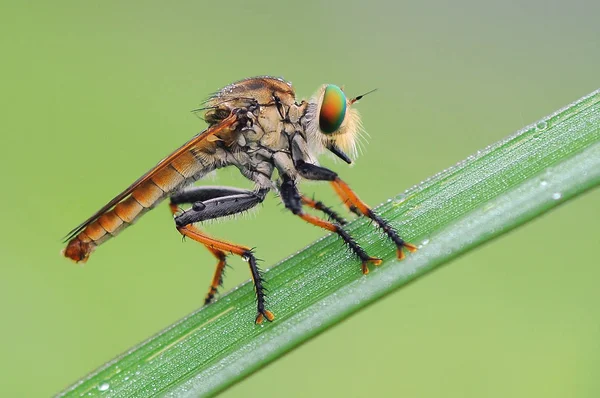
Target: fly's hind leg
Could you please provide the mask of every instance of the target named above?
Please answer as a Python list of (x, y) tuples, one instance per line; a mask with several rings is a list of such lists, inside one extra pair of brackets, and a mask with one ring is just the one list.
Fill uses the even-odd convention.
[[(206, 248), (216, 257), (218, 261), (212, 281), (204, 302), (205, 305), (209, 304), (213, 301), (215, 296), (218, 292), (218, 290), (223, 284), (224, 271), (227, 265), (226, 260), (227, 254), (221, 250), (205, 245)], [(194, 232), (199, 232), (195, 227), (196, 231)]]
[[(255, 321), (258, 325), (266, 319), (271, 322), (274, 318), (272, 312), (265, 308), (265, 296), (262, 275), (257, 265), (257, 261), (250, 248), (210, 237), (191, 224), (198, 222), (228, 216), (248, 210), (264, 200), (268, 189), (260, 190), (256, 192), (236, 188), (222, 187), (191, 187), (173, 195), (170, 202), (171, 209), (175, 216), (175, 221), (177, 229), (182, 235), (203, 244), (219, 261), (205, 303), (211, 302), (218, 288), (222, 282), (223, 272), (226, 265), (225, 258), (228, 253), (238, 255), (248, 262), (256, 292), (257, 302), (257, 316)], [(178, 205), (191, 202), (192, 207), (180, 213)]]
[[(204, 245), (213, 255), (218, 261), (212, 281), (207, 294), (205, 297), (204, 303), (205, 305), (209, 304), (213, 301), (215, 296), (218, 292), (218, 288), (223, 285), (223, 281), (224, 271), (227, 265), (226, 261), (227, 253), (221, 250), (215, 248), (208, 245)], [(170, 208), (173, 215), (176, 216), (180, 211), (179, 207), (171, 201)], [(196, 231), (194, 232), (201, 233), (197, 228), (193, 226), (188, 226), (192, 229)]]

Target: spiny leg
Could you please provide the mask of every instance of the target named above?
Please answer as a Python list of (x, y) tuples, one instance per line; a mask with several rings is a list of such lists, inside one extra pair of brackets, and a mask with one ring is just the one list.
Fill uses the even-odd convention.
[[(223, 285), (223, 279), (225, 267), (227, 266), (226, 259), (226, 253), (222, 251), (209, 246), (205, 246), (217, 259), (218, 261), (209, 290), (205, 298), (204, 304), (206, 305), (211, 303), (218, 292), (218, 288)], [(197, 233), (201, 231), (195, 229)], [(192, 225), (190, 228), (194, 228)]]
[(363, 275), (369, 273), (368, 266), (368, 262), (379, 266), (383, 260), (369, 256), (349, 234), (344, 230), (340, 224), (327, 221), (303, 212), (302, 209), (302, 199), (293, 180), (288, 175), (283, 175), (283, 181), (280, 187), (280, 192), (281, 198), (285, 206), (294, 214), (313, 225), (326, 229), (339, 235), (350, 249), (361, 261)]
[(227, 187), (191, 187), (171, 197), (171, 207), (177, 214), (178, 210), (177, 204), (193, 202), (192, 208), (176, 215), (175, 220), (178, 230), (182, 235), (190, 238), (206, 246), (219, 260), (205, 303), (210, 302), (222, 281), (223, 272), (226, 265), (225, 260), (227, 253), (237, 254), (248, 262), (255, 287), (258, 314), (255, 321), (259, 324), (263, 322), (265, 318), (271, 322), (274, 318), (273, 313), (265, 308), (265, 298), (263, 280), (255, 258), (250, 248), (220, 240), (210, 237), (194, 227), (193, 223), (235, 214), (249, 209), (264, 200), (268, 190), (261, 190), (257, 192)]
[(335, 191), (349, 208), (353, 212), (355, 208), (361, 214), (371, 219), (385, 232), (389, 239), (393, 241), (397, 248), (397, 256), (400, 260), (404, 258), (403, 248), (411, 252), (417, 251), (416, 246), (403, 240), (392, 226), (387, 221), (380, 217), (353, 192), (345, 182), (340, 179), (336, 173), (328, 169), (308, 163), (302, 160), (296, 160), (295, 166), (300, 175), (308, 179), (314, 180), (329, 181)]
[(394, 243), (397, 248), (397, 256), (401, 261), (405, 256), (403, 250), (403, 248), (411, 252), (417, 251), (417, 247), (410, 243), (406, 242), (399, 236), (397, 232), (389, 223), (389, 222), (379, 216), (351, 190), (349, 186), (342, 180), (337, 176), (331, 183), (331, 184), (340, 197), (348, 199), (350, 204), (354, 206), (360, 213), (374, 221)]
[[(215, 296), (218, 292), (218, 289), (221, 285), (222, 287), (224, 270), (227, 265), (226, 261), (227, 253), (210, 246), (204, 245), (218, 261), (216, 266), (214, 275), (208, 292), (205, 298), (204, 304), (206, 305), (212, 302)], [(178, 214), (180, 210), (176, 203), (171, 202), (170, 207), (171, 211), (174, 216)], [(196, 232), (201, 233), (198, 229), (192, 226), (188, 226), (196, 230)]]
[(307, 197), (306, 195), (300, 194), (302, 204), (324, 213), (332, 220), (343, 226), (347, 224), (347, 221), (336, 213), (336, 212), (329, 207), (324, 204), (320, 201), (316, 201)]
[(223, 251), (238, 255), (248, 262), (250, 268), (252, 279), (254, 284), (257, 301), (257, 316), (255, 320), (256, 324), (261, 324), (265, 318), (270, 322), (275, 318), (272, 312), (265, 308), (265, 296), (262, 276), (257, 264), (256, 259), (250, 248), (243, 246), (234, 244), (216, 239), (208, 236), (196, 229), (189, 226), (178, 226), (177, 229), (181, 234), (194, 240), (204, 245)]

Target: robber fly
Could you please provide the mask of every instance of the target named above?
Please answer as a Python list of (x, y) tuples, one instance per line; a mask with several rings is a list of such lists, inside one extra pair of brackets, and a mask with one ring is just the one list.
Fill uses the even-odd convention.
[[(301, 179), (328, 181), (351, 212), (370, 218), (396, 246), (398, 259), (404, 258), (403, 249), (413, 252), (417, 248), (402, 239), (391, 225), (371, 210), (334, 171), (318, 166), (314, 158), (327, 149), (350, 165), (351, 159), (345, 152), (355, 154), (357, 137), (361, 129), (359, 113), (351, 106), (364, 95), (349, 99), (338, 86), (332, 84), (322, 85), (310, 100), (297, 103), (293, 86), (284, 80), (265, 76), (245, 79), (225, 87), (206, 101), (204, 117), (209, 126), (159, 163), (81, 224), (71, 231), (65, 239), (68, 243), (62, 254), (76, 262), (86, 262), (96, 247), (116, 235), (166, 198), (170, 197), (170, 208), (179, 233), (205, 246), (217, 258), (217, 266), (204, 304), (212, 302), (222, 281), (227, 254), (236, 254), (249, 263), (257, 301), (256, 324), (275, 319), (273, 313), (266, 308), (263, 281), (253, 250), (247, 247), (211, 237), (196, 227), (196, 223), (244, 212), (262, 202), (269, 191), (277, 190), (286, 209), (309, 223), (337, 234), (361, 261), (363, 274), (368, 274), (368, 264), (379, 265), (382, 260), (368, 255), (361, 247), (341, 226), (346, 222), (328, 207), (299, 193), (297, 182)], [(255, 183), (254, 191), (230, 187), (189, 186), (213, 170), (234, 165), (247, 178)], [(304, 212), (304, 206), (321, 211), (329, 217), (328, 221)], [(179, 210), (182, 204), (192, 204), (188, 210)], [(274, 180), (273, 173), (276, 168), (280, 177)]]

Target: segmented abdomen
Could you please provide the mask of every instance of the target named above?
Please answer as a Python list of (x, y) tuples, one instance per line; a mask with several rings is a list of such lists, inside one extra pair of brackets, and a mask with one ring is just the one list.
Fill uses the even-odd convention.
[(188, 150), (180, 155), (161, 170), (157, 172), (147, 181), (132, 191), (132, 193), (109, 210), (102, 214), (83, 229), (80, 233), (70, 240), (63, 253), (67, 257), (77, 262), (86, 262), (93, 250), (102, 243), (116, 235), (128, 226), (132, 224), (150, 209), (154, 207), (172, 193), (197, 179), (214, 168), (205, 162), (200, 162), (200, 159)]

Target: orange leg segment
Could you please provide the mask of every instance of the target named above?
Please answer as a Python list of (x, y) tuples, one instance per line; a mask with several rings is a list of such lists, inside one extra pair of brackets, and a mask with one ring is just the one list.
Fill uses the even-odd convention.
[(394, 228), (385, 220), (372, 211), (371, 208), (358, 197), (345, 182), (338, 177), (336, 177), (331, 183), (332, 187), (348, 207), (352, 210), (352, 206), (356, 209), (363, 215), (374, 221), (386, 234), (395, 244), (397, 248), (397, 256), (400, 260), (404, 258), (403, 248), (410, 252), (414, 252), (418, 249), (416, 246), (403, 240), (399, 236)]
[[(353, 203), (350, 198), (340, 185), (336, 184), (336, 181), (340, 179), (338, 178), (337, 180), (331, 181), (331, 184), (333, 188), (336, 193), (340, 198), (346, 207), (352, 212), (359, 216), (362, 216), (363, 214)], [(350, 190), (348, 186), (346, 185), (349, 191)]]
[(214, 298), (218, 291), (218, 289), (223, 283), (223, 276), (226, 265), (226, 255), (223, 251), (219, 250), (209, 247), (206, 248), (216, 257), (218, 261), (209, 291), (206, 296), (204, 304), (206, 305), (212, 302)]
[(244, 257), (251, 249), (244, 246), (231, 243), (213, 238), (205, 234), (198, 229), (190, 225), (176, 228), (183, 235), (196, 241), (213, 250), (235, 254), (239, 256)]

